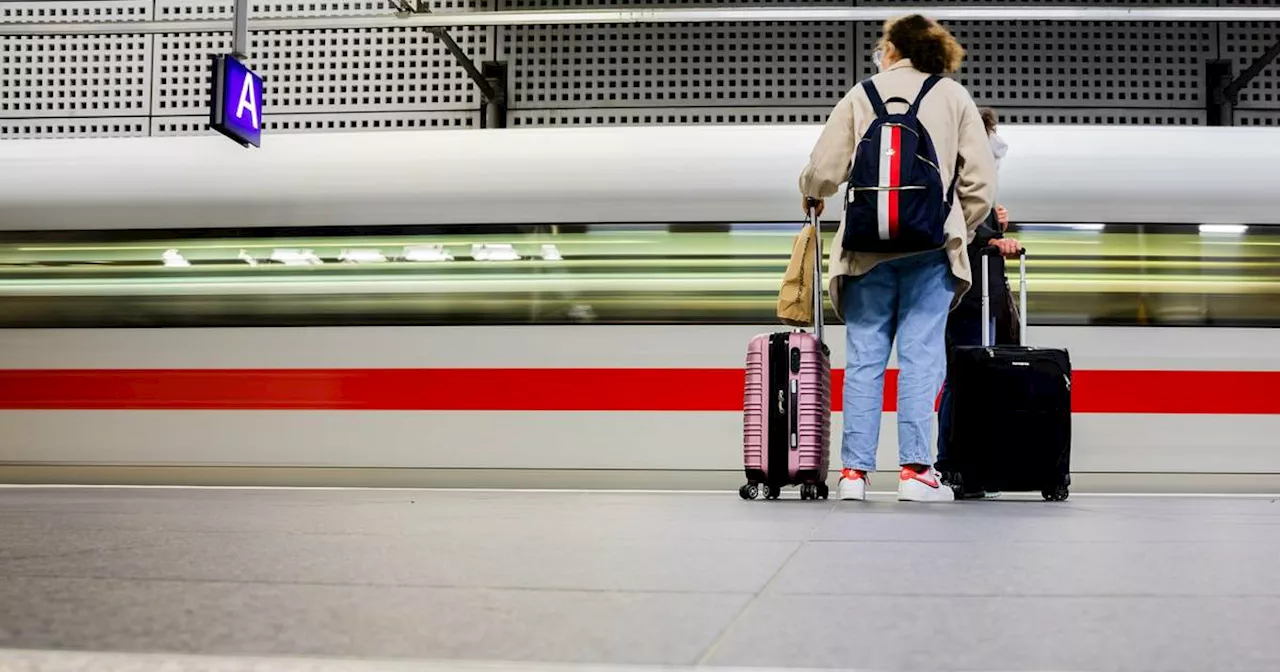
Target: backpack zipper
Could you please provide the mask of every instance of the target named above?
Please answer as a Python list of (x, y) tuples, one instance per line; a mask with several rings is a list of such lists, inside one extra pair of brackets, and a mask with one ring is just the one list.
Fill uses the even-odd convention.
[(932, 167), (940, 173), (942, 172), (939, 166), (926, 158), (916, 153), (915, 157), (928, 165)]
[(859, 192), (880, 192), (884, 191), (895, 192), (914, 190), (926, 190), (928, 187), (913, 185), (892, 187), (855, 187), (851, 186), (847, 188), (846, 199), (846, 203), (852, 203)]
[(912, 190), (922, 190), (928, 187), (917, 185), (904, 185), (902, 186), (887, 186), (883, 187), (879, 186), (865, 187), (850, 187), (849, 189), (853, 191), (889, 191)]
[(909, 126), (903, 124), (890, 122), (887, 122), (882, 125), (885, 126), (894, 127), (898, 128), (903, 129), (919, 137), (919, 133)]

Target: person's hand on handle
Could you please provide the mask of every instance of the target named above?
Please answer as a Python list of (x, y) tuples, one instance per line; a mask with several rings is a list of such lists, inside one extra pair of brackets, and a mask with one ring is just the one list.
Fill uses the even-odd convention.
[(1003, 256), (1008, 257), (1017, 257), (1022, 250), (1022, 246), (1016, 239), (1006, 238), (999, 238), (990, 240), (990, 246), (998, 249)]
[(1000, 205), (997, 205), (995, 211), (998, 223), (1002, 232), (1007, 231), (1009, 223), (1008, 213), (1007, 209)]
[(820, 199), (813, 199), (805, 197), (802, 197), (802, 209), (807, 217), (810, 213), (811, 209), (815, 210), (817, 216), (821, 216), (824, 212), (825, 204), (824, 200)]

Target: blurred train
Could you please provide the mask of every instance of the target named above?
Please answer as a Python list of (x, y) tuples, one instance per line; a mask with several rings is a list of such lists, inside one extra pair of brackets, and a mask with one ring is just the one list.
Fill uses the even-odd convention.
[[(740, 480), (741, 365), (749, 336), (775, 327), (772, 313), (779, 277), (801, 216), (795, 182), (819, 129), (805, 126), (736, 126), (281, 135), (250, 152), (217, 137), (4, 142), (0, 160), (0, 482), (521, 486), (525, 487), (734, 487)], [(1030, 343), (1069, 347), (1075, 364), (1075, 489), (1280, 491), (1280, 194), (1272, 178), (1280, 153), (1280, 132), (1262, 129), (1010, 126), (1000, 194), (1030, 252)], [(893, 469), (895, 436), (890, 385), (880, 466)], [(829, 330), (836, 365), (843, 361), (843, 334)]]

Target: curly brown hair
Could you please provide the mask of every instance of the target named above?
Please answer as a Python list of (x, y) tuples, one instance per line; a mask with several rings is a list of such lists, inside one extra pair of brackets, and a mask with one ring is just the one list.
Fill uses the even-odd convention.
[(997, 114), (996, 110), (990, 107), (983, 107), (978, 109), (988, 136), (995, 132), (997, 125)]
[(942, 75), (957, 72), (963, 61), (965, 50), (948, 30), (933, 20), (918, 14), (914, 14), (887, 21), (883, 28), (883, 39), (891, 43), (903, 58), (910, 59), (915, 68), (925, 73)]

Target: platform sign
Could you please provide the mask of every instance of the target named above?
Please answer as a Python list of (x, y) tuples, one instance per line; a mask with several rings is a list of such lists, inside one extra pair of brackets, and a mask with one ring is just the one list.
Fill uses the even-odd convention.
[(229, 55), (214, 56), (213, 69), (213, 92), (211, 104), (211, 127), (243, 145), (259, 147), (261, 138), (263, 79), (234, 57)]

